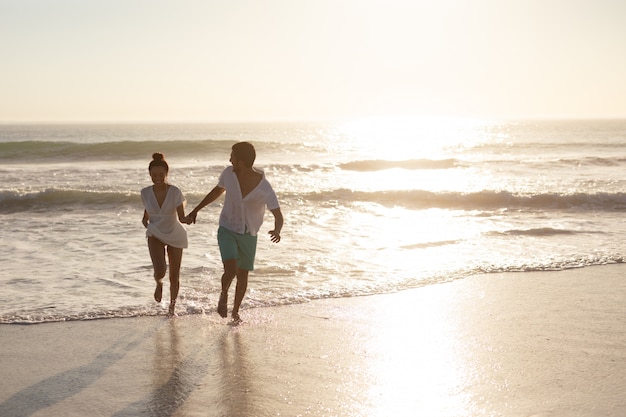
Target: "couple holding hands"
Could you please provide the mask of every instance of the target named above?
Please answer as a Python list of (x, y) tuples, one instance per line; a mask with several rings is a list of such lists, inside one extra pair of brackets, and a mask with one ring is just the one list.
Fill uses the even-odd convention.
[(262, 171), (253, 167), (256, 154), (253, 145), (247, 142), (239, 142), (232, 146), (230, 161), (232, 165), (224, 169), (219, 178), (217, 184), (189, 214), (185, 216), (184, 207), (185, 199), (179, 188), (167, 182), (169, 167), (162, 154), (155, 153), (149, 165), (149, 172), (154, 185), (140, 190), (145, 210), (142, 221), (146, 229), (149, 251), (154, 269), (154, 278), (156, 282), (154, 297), (157, 302), (161, 302), (164, 278), (167, 270), (166, 253), (169, 263), (170, 301), (168, 316), (174, 316), (176, 300), (179, 289), (179, 279), (183, 248), (188, 246), (187, 233), (181, 223), (194, 224), (199, 211), (225, 193), (225, 198), (219, 221), (218, 236), (218, 244), (224, 268), (224, 272), (221, 279), (221, 290), (217, 310), (221, 317), (227, 317), (228, 291), (233, 280), (237, 279), (231, 318), (239, 322), (239, 309), (247, 289), (249, 271), (253, 270), (257, 243), (257, 234), (263, 222), (266, 206), (274, 215), (274, 229), (269, 232), (272, 242), (277, 243), (281, 240), (280, 234), (283, 224), (283, 218), (276, 194)]

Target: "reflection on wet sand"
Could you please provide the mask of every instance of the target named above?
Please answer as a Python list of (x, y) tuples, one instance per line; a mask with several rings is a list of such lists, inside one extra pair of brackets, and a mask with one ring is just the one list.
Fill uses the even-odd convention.
[(115, 415), (116, 417), (145, 415), (153, 417), (168, 417), (173, 415), (184, 405), (188, 398), (195, 390), (208, 373), (208, 364), (205, 353), (200, 350), (192, 351), (185, 344), (181, 337), (179, 329), (180, 323), (176, 320), (170, 320), (153, 334), (155, 350), (152, 358), (151, 375), (153, 388), (148, 397), (131, 404)]
[(222, 412), (220, 415), (231, 416), (251, 416), (256, 415), (254, 404), (249, 400), (255, 396), (254, 388), (251, 382), (254, 377), (254, 371), (253, 366), (250, 362), (248, 354), (248, 348), (245, 342), (245, 338), (235, 327), (232, 330), (223, 332), (220, 336), (218, 348), (220, 361), (219, 366), (219, 379), (220, 395), (218, 401), (219, 407)]
[(163, 329), (155, 334), (155, 346), (156, 350), (153, 360), (153, 386), (157, 387), (152, 393), (148, 408), (152, 416), (170, 416), (182, 404), (192, 388), (186, 388), (189, 384), (186, 378), (184, 367), (185, 362), (189, 362), (189, 358), (185, 359), (185, 353), (181, 346), (181, 342), (178, 327), (178, 322), (175, 320), (170, 320), (167, 326)]
[(172, 321), (151, 317), (139, 319), (60, 323), (42, 326), (2, 327), (1, 366), (5, 381), (0, 392), (0, 413), (3, 417), (91, 415), (135, 417), (232, 417), (313, 415), (342, 417), (433, 416), (443, 417), (536, 415), (593, 417), (626, 415), (623, 391), (626, 359), (624, 345), (624, 265), (556, 272), (488, 275), (382, 296), (321, 300), (313, 303), (252, 310), (245, 325), (233, 328), (214, 316), (188, 316)]

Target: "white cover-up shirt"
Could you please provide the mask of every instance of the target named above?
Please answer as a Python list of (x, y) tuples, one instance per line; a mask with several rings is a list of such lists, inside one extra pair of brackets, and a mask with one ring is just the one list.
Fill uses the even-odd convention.
[(152, 185), (141, 190), (141, 195), (143, 203), (149, 217), (149, 222), (145, 236), (152, 236), (158, 239), (165, 244), (173, 247), (184, 248), (188, 248), (187, 232), (178, 219), (177, 207), (186, 202), (180, 189), (173, 185), (169, 185), (166, 196), (160, 208), (152, 187)]
[(233, 232), (240, 234), (249, 233), (253, 236), (256, 236), (263, 222), (266, 207), (270, 210), (279, 208), (278, 198), (270, 184), (266, 179), (263, 171), (256, 168), (252, 168), (258, 173), (262, 175), (262, 179), (258, 185), (248, 194), (243, 198), (238, 179), (234, 171), (232, 166), (228, 166), (221, 174), (218, 181), (218, 186), (226, 190), (224, 203), (219, 220), (219, 225)]

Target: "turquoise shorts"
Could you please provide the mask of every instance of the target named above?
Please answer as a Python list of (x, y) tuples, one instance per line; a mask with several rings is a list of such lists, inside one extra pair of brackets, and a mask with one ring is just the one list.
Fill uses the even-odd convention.
[(254, 268), (254, 264), (257, 242), (257, 236), (253, 236), (249, 233), (243, 234), (238, 234), (220, 226), (218, 230), (218, 243), (222, 260), (224, 262), (228, 260), (237, 259), (237, 267), (244, 270), (252, 271)]

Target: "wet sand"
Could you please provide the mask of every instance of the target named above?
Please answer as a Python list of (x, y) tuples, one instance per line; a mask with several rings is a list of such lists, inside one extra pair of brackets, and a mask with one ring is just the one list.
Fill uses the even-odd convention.
[(236, 327), (212, 311), (206, 315), (181, 316), (177, 318), (154, 317), (0, 326), (0, 416), (479, 416), (626, 416), (626, 265), (611, 265), (556, 272), (514, 273), (483, 275), (386, 295), (323, 300), (298, 305), (242, 310), (243, 323)]

